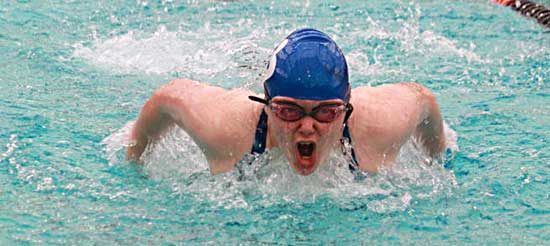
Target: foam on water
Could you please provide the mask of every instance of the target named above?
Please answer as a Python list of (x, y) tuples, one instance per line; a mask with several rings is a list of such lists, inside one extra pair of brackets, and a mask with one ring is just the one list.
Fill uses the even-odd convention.
[[(329, 196), (344, 208), (350, 209), (366, 207), (375, 212), (402, 211), (409, 207), (411, 199), (436, 199), (451, 195), (456, 185), (454, 174), (443, 167), (444, 158), (435, 161), (428, 158), (413, 139), (404, 145), (398, 157), (395, 166), (388, 168), (383, 168), (376, 174), (364, 174), (366, 178), (358, 180), (349, 170), (345, 159), (340, 153), (333, 153), (327, 162), (318, 169), (314, 174), (307, 176), (298, 175), (291, 169), (285, 157), (277, 149), (260, 156), (247, 156), (230, 172), (214, 176), (210, 174), (206, 160), (200, 149), (184, 131), (175, 126), (163, 139), (149, 146), (142, 157), (144, 163), (143, 172), (150, 178), (170, 186), (174, 194), (191, 194), (200, 201), (204, 200), (225, 208), (248, 208), (252, 206), (268, 206), (291, 201), (312, 202), (321, 197)], [(101, 142), (105, 145), (105, 154), (111, 164), (128, 165), (123, 158), (124, 147), (129, 145), (128, 134), (134, 122), (130, 122)], [(457, 152), (456, 133), (446, 126), (446, 132), (449, 148), (452, 153)]]
[[(229, 30), (218, 31), (208, 22), (196, 28), (181, 27), (177, 30), (169, 30), (161, 24), (153, 34), (137, 30), (131, 30), (125, 34), (104, 39), (95, 38), (91, 44), (79, 43), (74, 44), (73, 56), (86, 60), (90, 63), (116, 73), (138, 73), (172, 75), (196, 79), (226, 87), (243, 87), (261, 91), (261, 81), (264, 77), (267, 61), (275, 45), (293, 30), (300, 27), (273, 30), (272, 23), (254, 23), (249, 19), (240, 19), (237, 26), (223, 27)], [(392, 69), (386, 63), (393, 62), (384, 58), (387, 53), (385, 46), (377, 45), (371, 47), (363, 43), (368, 40), (383, 43), (397, 43), (404, 54), (413, 57), (425, 57), (431, 59), (452, 59), (457, 57), (469, 63), (489, 64), (491, 60), (482, 57), (475, 52), (476, 47), (474, 43), (464, 44), (450, 39), (429, 30), (420, 30), (419, 18), (423, 12), (417, 4), (400, 10), (405, 18), (396, 20), (401, 23), (399, 30), (391, 30), (384, 26), (383, 20), (376, 20), (368, 15), (365, 16), (367, 28), (352, 26), (345, 36), (341, 36), (338, 30), (326, 30), (342, 47), (347, 58), (351, 76), (360, 78), (376, 76), (416, 78), (412, 72), (401, 69)], [(244, 34), (242, 30), (250, 30)], [(234, 34), (229, 37), (227, 33)]]
[[(147, 150), (143, 158), (145, 165), (142, 170), (149, 178), (170, 186), (175, 194), (193, 194), (196, 199), (227, 208), (270, 205), (290, 201), (313, 201), (321, 197), (329, 196), (344, 208), (352, 209), (364, 206), (375, 212), (400, 211), (407, 209), (413, 199), (431, 199), (450, 195), (456, 186), (453, 173), (443, 168), (443, 161), (431, 163), (413, 139), (404, 146), (394, 167), (381, 169), (377, 174), (367, 174), (367, 178), (359, 181), (349, 172), (346, 160), (335, 152), (329, 160), (312, 175), (304, 177), (294, 173), (285, 159), (277, 150), (258, 157), (245, 157), (252, 165), (241, 163), (230, 173), (213, 176), (208, 172), (208, 164), (200, 149), (185, 132), (175, 127), (163, 139)], [(92, 64), (121, 73), (141, 72), (159, 74), (178, 72), (184, 77), (218, 78), (223, 76), (244, 78), (248, 81), (230, 85), (231, 87), (260, 88), (266, 62), (274, 48), (261, 41), (269, 36), (275, 45), (293, 29), (278, 30), (271, 34), (269, 28), (253, 28), (250, 34), (229, 36), (222, 32), (213, 32), (208, 24), (193, 30), (168, 31), (162, 25), (151, 36), (137, 31), (104, 40), (96, 39), (91, 46), (75, 45), (74, 56), (88, 60)], [(450, 55), (481, 63), (486, 62), (472, 51), (458, 47), (455, 42), (429, 31), (420, 31), (417, 22), (421, 11), (417, 8), (409, 14), (416, 17), (405, 20), (400, 30), (394, 32), (385, 29), (380, 22), (368, 17), (369, 29), (349, 32), (349, 37), (334, 36), (345, 44), (362, 40), (373, 40), (396, 41), (406, 53), (421, 53), (427, 56)], [(381, 61), (382, 51), (369, 56), (363, 45), (349, 45), (357, 48), (347, 51), (346, 55), (352, 72), (361, 76), (402, 74), (400, 70), (391, 69)], [(134, 122), (130, 122), (103, 141), (110, 165), (125, 165), (123, 149), (128, 145), (127, 135)], [(449, 148), (453, 154), (457, 150), (456, 135), (452, 129), (446, 127)], [(226, 78), (215, 84), (224, 86)]]
[[(5, 1), (0, 4), (0, 49), (4, 55), (0, 60), (0, 126), (0, 207), (0, 245), (146, 244), (235, 245), (281, 244), (392, 245), (442, 245), (451, 242), (460, 245), (543, 245), (549, 241), (549, 174), (548, 121), (549, 36), (535, 23), (488, 1), (292, 1), (288, 4), (274, 1), (141, 1)], [(294, 174), (278, 151), (250, 159), (253, 165), (242, 164), (229, 173), (212, 176), (201, 151), (184, 132), (175, 129), (145, 155), (145, 166), (128, 163), (124, 158), (124, 147), (131, 122), (99, 143), (110, 132), (136, 117), (144, 102), (157, 86), (177, 77), (186, 77), (226, 88), (248, 88), (261, 93), (261, 73), (274, 46), (294, 29), (308, 26), (325, 31), (339, 44), (349, 61), (352, 86), (373, 85), (403, 81), (416, 81), (432, 89), (438, 98), (445, 120), (460, 133), (460, 150), (450, 162), (429, 163), (412, 140), (403, 148), (396, 166), (358, 180), (347, 170), (346, 165), (337, 152), (313, 175), (305, 177)], [(456, 141), (449, 135), (451, 149), (456, 149)]]
[(16, 134), (12, 134), (9, 139), (9, 141), (5, 148), (7, 149), (0, 157), (0, 162), (4, 161), (5, 159), (10, 157), (13, 153), (17, 147), (17, 136)]
[(131, 31), (126, 34), (104, 40), (96, 39), (90, 47), (86, 46), (81, 43), (74, 44), (74, 57), (81, 58), (99, 67), (118, 73), (174, 74), (181, 77), (196, 78), (218, 81), (215, 78), (222, 78), (226, 80), (233, 78), (241, 83), (250, 84), (260, 78), (265, 66), (267, 56), (271, 51), (271, 47), (262, 47), (257, 42), (259, 29), (240, 37), (227, 37), (226, 32), (214, 32), (208, 24), (197, 30), (188, 30), (168, 31), (162, 24), (152, 35), (138, 31)]
[[(385, 25), (386, 20), (376, 20), (369, 16), (365, 17), (368, 28), (358, 27), (353, 27), (349, 33), (349, 37), (343, 40), (349, 46), (357, 47), (346, 54), (352, 75), (356, 75), (361, 78), (375, 76), (377, 75), (387, 77), (405, 77), (413, 81), (417, 76), (416, 70), (412, 72), (402, 69), (391, 69), (387, 63), (393, 63), (395, 59), (403, 59), (403, 56), (387, 57), (388, 52), (387, 48), (389, 44), (396, 44), (406, 57), (422, 57), (423, 60), (432, 59), (463, 59), (465, 64), (475, 63), (480, 64), (488, 64), (493, 62), (491, 59), (485, 58), (475, 52), (476, 45), (471, 42), (466, 44), (458, 42), (436, 33), (430, 30), (422, 30), (419, 23), (419, 19), (422, 14), (421, 8), (416, 4), (410, 7), (401, 10), (406, 18), (396, 20), (401, 24), (399, 29), (395, 30), (388, 29)], [(373, 45), (364, 45), (369, 43)]]

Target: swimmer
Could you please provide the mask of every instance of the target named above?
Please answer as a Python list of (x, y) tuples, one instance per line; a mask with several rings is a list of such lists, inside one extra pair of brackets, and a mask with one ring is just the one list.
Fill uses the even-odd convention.
[(126, 149), (127, 158), (138, 162), (147, 145), (161, 138), (170, 127), (176, 125), (186, 131), (202, 150), (208, 161), (211, 174), (217, 174), (230, 171), (248, 153), (260, 154), (269, 149), (277, 148), (285, 155), (294, 171), (301, 175), (309, 175), (325, 162), (331, 151), (343, 152), (342, 144), (353, 147), (345, 154), (350, 156), (350, 169), (375, 172), (383, 165), (392, 165), (402, 145), (412, 137), (416, 137), (430, 156), (435, 157), (446, 148), (442, 118), (436, 99), (430, 90), (416, 83), (403, 83), (382, 85), (377, 87), (365, 86), (352, 89), (348, 79), (348, 67), (343, 53), (329, 36), (315, 29), (301, 29), (293, 32), (276, 48), (268, 65), (268, 75), (264, 83), (264, 95), (260, 96), (242, 88), (229, 90), (186, 79), (175, 80), (159, 88), (145, 104), (130, 134), (132, 145)]

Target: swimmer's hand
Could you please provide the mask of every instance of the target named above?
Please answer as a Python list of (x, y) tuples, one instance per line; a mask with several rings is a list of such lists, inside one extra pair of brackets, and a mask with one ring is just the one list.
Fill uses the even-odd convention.
[(509, 6), (511, 5), (516, 1), (514, 0), (492, 0), (492, 2), (505, 6)]
[(130, 161), (140, 164), (143, 164), (142, 160), (140, 158), (146, 147), (146, 145), (141, 144), (137, 144), (137, 141), (133, 140), (129, 140), (133, 143), (126, 147), (126, 158), (129, 162)]

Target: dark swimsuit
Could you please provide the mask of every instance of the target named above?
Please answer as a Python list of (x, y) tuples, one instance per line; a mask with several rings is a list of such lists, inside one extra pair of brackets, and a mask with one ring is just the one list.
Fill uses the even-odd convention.
[[(255, 134), (255, 140), (251, 152), (253, 154), (263, 154), (266, 148), (267, 132), (267, 121), (268, 117), (266, 113), (262, 111), (260, 118), (258, 122)], [(355, 172), (358, 170), (358, 161), (357, 163), (355, 152), (351, 143), (351, 137), (349, 132), (349, 128), (346, 124), (343, 131), (343, 136), (340, 141), (343, 147), (343, 152), (344, 156), (347, 156), (347, 150), (345, 146), (346, 142), (351, 146), (350, 150), (351, 158), (351, 163), (348, 164), (350, 171)]]

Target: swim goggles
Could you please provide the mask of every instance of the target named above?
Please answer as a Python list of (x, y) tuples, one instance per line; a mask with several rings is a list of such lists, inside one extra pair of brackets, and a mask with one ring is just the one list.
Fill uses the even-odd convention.
[(347, 121), (353, 110), (352, 104), (330, 104), (320, 105), (314, 108), (310, 112), (306, 112), (301, 106), (291, 103), (287, 103), (283, 102), (279, 103), (268, 101), (264, 99), (252, 96), (249, 96), (249, 99), (267, 105), (269, 109), (271, 109), (277, 117), (284, 121), (292, 122), (297, 121), (305, 117), (305, 116), (309, 116), (320, 122), (327, 123), (331, 122), (338, 118), (342, 112), (346, 112), (344, 123)]

